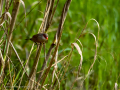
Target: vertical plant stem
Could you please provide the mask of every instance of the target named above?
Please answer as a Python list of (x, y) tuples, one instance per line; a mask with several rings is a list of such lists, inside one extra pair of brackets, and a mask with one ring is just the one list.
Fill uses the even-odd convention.
[[(53, 11), (54, 1), (56, 0), (47, 0), (47, 3), (45, 11), (44, 20), (42, 24), (42, 32), (47, 32), (48, 29), (52, 21), (52, 18), (54, 14)], [(37, 86), (38, 88), (38, 82), (41, 81), (41, 77), (42, 77), (44, 71), (43, 71), (46, 65), (50, 55), (51, 55), (51, 51), (52, 51), (55, 44), (51, 44), (51, 46), (48, 52), (46, 57), (45, 58), (44, 62), (41, 69), (42, 72), (39, 73), (39, 76), (36, 84), (34, 88), (34, 90)], [(40, 27), (39, 31), (41, 29)], [(55, 13), (55, 10), (54, 11)]]
[[(1, 81), (3, 79), (4, 75), (4, 68), (5, 64), (4, 66), (5, 62), (3, 59), (2, 54), (0, 49), (0, 55), (1, 53), (0, 57), (1, 61), (0, 60), (1, 64), (0, 69)], [(8, 12), (9, 0), (4, 0), (6, 1), (5, 4), (5, 12)], [(0, 17), (2, 13), (3, 4), (3, 0), (0, 0)], [(4, 19), (3, 17), (4, 21), (7, 20), (8, 20), (6, 13)], [(7, 28), (6, 31), (8, 28), (8, 23), (6, 22)], [(5, 44), (4, 43), (4, 45), (5, 45)], [(4, 50), (3, 49), (3, 51), (4, 51)]]
[[(39, 46), (38, 44), (38, 47), (36, 55), (33, 66), (32, 70), (29, 76), (29, 84), (32, 84), (33, 84), (31, 80), (34, 76), (37, 69), (37, 67), (39, 60), (40, 55), (42, 48), (43, 44), (41, 42)], [(31, 86), (33, 85), (29, 85)]]
[[(46, 27), (47, 23), (49, 23), (49, 18), (48, 18), (50, 14), (50, 9), (52, 4), (53, 5), (52, 3), (54, 3), (54, 0), (47, 0), (46, 10), (45, 11), (44, 19), (39, 29), (39, 31), (42, 30), (42, 32), (45, 32)], [(40, 52), (42, 51), (40, 49), (42, 49), (42, 45), (40, 45), (40, 48), (38, 48), (38, 55), (36, 55), (36, 59), (35, 59), (36, 61), (34, 62), (34, 65), (36, 63), (36, 68), (34, 68), (34, 66), (33, 67), (29, 77), (29, 79), (31, 79), (31, 77), (34, 77), (32, 76), (34, 74), (34, 69), (37, 69), (37, 64), (39, 60)], [(31, 83), (31, 82), (28, 82)], [(37, 71), (35, 70), (35, 71)], [(39, 55), (39, 56), (38, 55)], [(37, 57), (38, 57), (38, 58)], [(31, 86), (31, 85), (30, 86)]]
[(10, 69), (11, 71), (10, 67), (10, 63), (8, 58), (8, 65), (10, 76), (10, 85), (12, 90), (13, 85), (11, 73)]
[(3, 3), (4, 0), (0, 0), (0, 17), (2, 13)]
[[(13, 29), (14, 28), (17, 15), (19, 8), (20, 3), (19, 0), (15, 0), (14, 3), (14, 4), (11, 17), (12, 17), (12, 20), (11, 20), (9, 33), (7, 34), (8, 36), (7, 37), (7, 41), (6, 52), (4, 56), (4, 61), (5, 62), (5, 60), (8, 60), (6, 59), (9, 51), (10, 42), (9, 44), (10, 40), (11, 41)], [(7, 4), (6, 6), (6, 12), (8, 8), (8, 6)], [(6, 3), (8, 4), (9, 0), (7, 0)], [(5, 67), (5, 65), (3, 65), (3, 70)], [(4, 71), (3, 72), (4, 74)], [(3, 74), (3, 76), (4, 76), (4, 75)], [(4, 64), (5, 64), (5, 63), (4, 63)]]
[(41, 78), (43, 74), (44, 71), (43, 71), (45, 68), (47, 64), (47, 62), (50, 56), (53, 49), (55, 45), (56, 44), (51, 44), (50, 48), (46, 56), (46, 58), (43, 63), (41, 70), (41, 73), (40, 71), (39, 76), (35, 87), (39, 88), (38, 87), (39, 84), (38, 84), (41, 80), (43, 78)]
[[(8, 7), (9, 9), (9, 0), (5, 0), (5, 12), (9, 12)], [(8, 33), (9, 24), (10, 23), (6, 22), (5, 33), (7, 37)], [(3, 51), (3, 55), (6, 47), (7, 39), (6, 39), (3, 46), (3, 50), (2, 53)], [(8, 17), (5, 13), (5, 18), (3, 19), (8, 21)]]
[(3, 71), (4, 63), (6, 62), (4, 62), (1, 50), (0, 51), (0, 87), (1, 85), (3, 80), (4, 70)]
[(61, 38), (63, 29), (62, 28), (66, 17), (67, 13), (71, 0), (67, 0), (64, 6), (61, 17), (60, 22), (58, 29), (57, 35), (58, 37), (58, 41), (56, 46), (52, 57), (49, 65), (47, 69), (44, 74), (41, 85), (40, 89), (41, 89), (49, 72), (52, 65), (54, 61), (54, 58), (58, 49), (60, 40)]
[(15, 0), (14, 2), (13, 11), (12, 9), (12, 13), (11, 17), (12, 15), (12, 20), (11, 20), (9, 33), (7, 37), (7, 44), (6, 53), (4, 59), (5, 61), (7, 54), (8, 56), (9, 48), (10, 43), (9, 42), (11, 41), (13, 29), (14, 28), (17, 15), (19, 9), (20, 1), (19, 0)]
[(29, 78), (31, 78), (33, 73), (36, 71), (38, 62), (39, 60), (40, 55), (42, 47), (42, 42), (38, 47), (38, 49), (35, 59), (32, 70), (29, 76)]

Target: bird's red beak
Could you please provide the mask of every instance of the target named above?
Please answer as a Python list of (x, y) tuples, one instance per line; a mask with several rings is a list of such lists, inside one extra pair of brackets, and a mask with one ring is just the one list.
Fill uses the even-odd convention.
[(45, 38), (48, 40), (48, 37)]

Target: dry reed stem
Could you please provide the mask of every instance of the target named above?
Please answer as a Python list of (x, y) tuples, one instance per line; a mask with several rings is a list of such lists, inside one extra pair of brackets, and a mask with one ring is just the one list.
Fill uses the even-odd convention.
[[(54, 79), (55, 73), (57, 70), (57, 64), (55, 64), (54, 67), (52, 75), (52, 84)], [(58, 59), (58, 49), (57, 51), (54, 59), (54, 63), (56, 63)], [(59, 80), (56, 74), (56, 77), (59, 83)], [(57, 41), (57, 36), (56, 38), (56, 43)], [(59, 84), (60, 86), (60, 83)], [(52, 88), (52, 85), (51, 86)], [(59, 89), (60, 89), (60, 88), (59, 87)]]
[[(42, 71), (42, 72), (39, 73), (39, 76), (37, 81), (37, 83), (41, 81), (41, 78), (43, 74), (43, 71), (45, 69), (47, 62), (55, 45), (56, 45), (54, 44), (55, 42), (54, 42), (55, 41), (55, 38), (54, 38), (53, 43), (51, 45), (49, 49), (49, 50), (45, 59), (44, 62), (40, 71)], [(48, 29), (51, 24), (54, 14), (55, 13), (59, 0), (57, 1), (57, 3), (55, 7), (54, 10), (53, 10), (54, 0), (53, 1), (51, 0), (51, 7), (50, 7), (50, 11), (48, 16), (48, 22), (46, 26), (45, 32), (47, 32)], [(36, 87), (39, 87), (36, 85)], [(53, 11), (53, 12), (52, 11)], [(55, 37), (56, 37), (56, 36)]]
[[(39, 46), (38, 44), (38, 47), (36, 55), (33, 66), (31, 72), (29, 76), (29, 84), (33, 84), (33, 82), (31, 82), (31, 78), (32, 80), (35, 75), (37, 68), (39, 60), (40, 54), (42, 49), (42, 45), (43, 45), (41, 42)], [(33, 85), (28, 85), (31, 86), (32, 86)], [(31, 88), (33, 87), (29, 87)]]
[[(8, 60), (6, 58), (8, 54), (9, 51), (9, 45), (10, 45), (10, 42), (12, 37), (13, 28), (14, 28), (15, 23), (17, 15), (19, 9), (19, 1), (17, 0), (14, 3), (12, 14), (11, 17), (12, 17), (12, 19), (10, 24), (10, 30), (9, 33), (7, 34), (7, 46), (6, 46), (6, 53), (4, 58), (4, 62), (5, 62), (5, 60)], [(8, 9), (8, 5), (6, 5), (6, 11)], [(3, 63), (4, 65), (3, 65), (4, 67), (3, 67), (3, 70), (5, 68), (5, 63)], [(8, 4), (9, 1), (7, 1), (7, 4)], [(4, 71), (2, 73), (4, 73)], [(8, 25), (7, 25), (8, 26)], [(7, 28), (8, 28), (8, 27)], [(4, 76), (4, 75), (3, 76)]]
[(3, 3), (4, 0), (0, 0), (0, 17), (2, 13)]
[(9, 40), (7, 41), (6, 54), (4, 59), (5, 61), (7, 54), (8, 56), (9, 48), (9, 44), (10, 46), (9, 42), (11, 41), (13, 29), (14, 28), (17, 15), (19, 8), (20, 3), (19, 0), (15, 0), (17, 1), (14, 1), (14, 7), (13, 5), (12, 16), (11, 14), (12, 18), (10, 25), (10, 29), (7, 39)]
[[(33, 85), (33, 81), (31, 81), (33, 77), (33, 75), (35, 75), (38, 64), (41, 50), (39, 49), (42, 49), (42, 44), (40, 45), (38, 45), (37, 51), (38, 51), (36, 55), (34, 64), (33, 65), (32, 70), (29, 76), (29, 82), (28, 80), (29, 84), (32, 84), (27, 86), (34, 86)], [(46, 13), (45, 14), (44, 19), (38, 31), (38, 33), (39, 33), (41, 29), (43, 33), (45, 29), (44, 30), (45, 23), (46, 25), (45, 19), (47, 16), (48, 12)], [(40, 2), (37, 4), (38, 5)], [(29, 87), (31, 88), (33, 87)]]
[(8, 12), (9, 6), (9, 0), (5, 0), (5, 12)]
[[(37, 67), (39, 60), (40, 55), (42, 47), (42, 44), (40, 44), (39, 46), (38, 44), (37, 53), (35, 58), (35, 62), (34, 62), (32, 70), (29, 76), (29, 83), (30, 85), (29, 86), (33, 86), (33, 82), (30, 80), (33, 79), (34, 76), (32, 75), (35, 75)], [(41, 29), (43, 33), (45, 30), (46, 23), (46, 19), (48, 15), (49, 10), (48, 8), (48, 12), (47, 10), (44, 16), (44, 19), (38, 31), (39, 33), (40, 31)], [(29, 87), (31, 88), (33, 87)]]
[[(41, 32), (45, 32), (46, 26), (49, 20), (48, 16), (49, 16), (51, 4), (52, 2), (52, 0), (47, 0), (47, 5), (46, 6), (44, 18), (42, 23), (39, 29), (39, 33), (41, 29)], [(50, 3), (50, 1), (51, 1), (51, 2)]]
[[(26, 68), (30, 59), (31, 54), (34, 46), (34, 44), (33, 44), (30, 51), (29, 55), (27, 59), (27, 61), (25, 65), (25, 68)], [(18, 89), (19, 90), (22, 80), (23, 77), (25, 72), (25, 69), (24, 70), (22, 74), (21, 78)], [(26, 16), (29, 15), (30, 12), (38, 5), (39, 5), (41, 1), (40, 1), (35, 5), (36, 6), (31, 9), (29, 13), (28, 12)], [(20, 21), (20, 23), (18, 25), (22, 22), (25, 17)], [(42, 26), (41, 24), (40, 29)], [(29, 80), (31, 80), (30, 77)], [(38, 30), (38, 32), (39, 32), (39, 31)], [(33, 68), (34, 68), (34, 67), (33, 66)]]
[(0, 69), (0, 74), (1, 76), (1, 71), (3, 70), (1, 70), (4, 64), (2, 63), (4, 63), (3, 56), (0, 48), (0, 64), (1, 62)]
[(8, 66), (10, 75), (10, 84), (12, 90), (13, 85), (11, 73), (10, 65), (9, 58), (7, 64), (8, 62)]
[(3, 82), (3, 78), (4, 72), (3, 68), (5, 64), (5, 62), (4, 62), (1, 50), (0, 48), (0, 86), (1, 86)]
[[(8, 18), (9, 17), (10, 18), (10, 22), (11, 22), (11, 18), (12, 19), (10, 14), (8, 10), (9, 10), (9, 0), (6, 0), (5, 3), (5, 14), (7, 11), (8, 15), (6, 13), (5, 16), (5, 20), (9, 21)], [(6, 22), (6, 30), (8, 33), (9, 24), (10, 23)]]
[(46, 28), (49, 22), (49, 18), (51, 14), (51, 11), (50, 11), (53, 4), (54, 4), (54, 0), (47, 0), (47, 6), (46, 4), (45, 14), (44, 21), (45, 21), (43, 25), (43, 32), (46, 32)]
[(53, 44), (51, 44), (51, 45), (46, 56), (46, 60), (44, 60), (44, 62), (42, 66), (41, 71), (39, 74), (39, 75), (36, 86), (34, 87), (38, 87), (38, 83), (40, 82), (42, 78), (41, 78), (44, 72), (44, 70), (47, 64), (47, 62), (50, 56), (53, 49), (55, 45)]
[[(50, 22), (50, 18), (52, 14), (51, 10), (52, 10), (54, 4), (54, 0), (49, 0), (47, 1), (46, 10), (45, 11), (44, 19), (41, 25), (42, 26), (42, 32), (46, 32), (49, 27), (49, 26), (47, 26), (48, 25), (48, 23), (52, 23)], [(40, 74), (38, 78), (40, 78), (42, 74), (42, 73), (40, 73), (41, 75)], [(40, 27), (39, 31), (41, 30), (41, 27)], [(46, 26), (47, 26), (47, 29), (46, 29)], [(46, 62), (46, 60), (45, 61)], [(43, 67), (42, 68), (43, 69)], [(50, 53), (51, 53), (51, 52)], [(45, 64), (44, 64), (45, 65)], [(39, 79), (38, 79), (39, 80)]]
[[(50, 4), (47, 3), (47, 6), (48, 4), (50, 8), (48, 16), (47, 22), (45, 30), (46, 33), (51, 24), (53, 18), (51, 17), (54, 15), (53, 11), (54, 1), (56, 0), (51, 0)], [(49, 1), (50, 0), (48, 0), (48, 1)]]
[(53, 62), (54, 62), (54, 58), (58, 49), (60, 40), (61, 38), (63, 29), (62, 28), (66, 17), (67, 13), (71, 0), (67, 0), (64, 6), (61, 17), (58, 29), (57, 36), (59, 37), (58, 40), (57, 45), (56, 46), (51, 60), (47, 70), (45, 72), (43, 76), (43, 77), (40, 89), (41, 89), (49, 72)]
[[(42, 23), (40, 27), (38, 32), (40, 32), (41, 29), (43, 33), (44, 32), (45, 32), (46, 25), (48, 22), (48, 16), (50, 11), (51, 3), (52, 2), (48, 2), (51, 0), (48, 0), (47, 3), (46, 9), (43, 22)], [(41, 50), (39, 49), (42, 49), (42, 43), (39, 47), (38, 45), (38, 49), (39, 53), (38, 51), (37, 53), (34, 64), (32, 70), (29, 77), (30, 80), (33, 74), (34, 74), (36, 70), (34, 70), (35, 68), (34, 67), (36, 67), (37, 70), (37, 64), (39, 61), (40, 54)], [(32, 84), (30, 86), (34, 85), (33, 84), (33, 82), (28, 82)]]
[[(4, 28), (4, 32), (6, 35), (7, 36), (8, 36), (8, 32), (9, 24), (10, 23), (11, 23), (11, 18), (12, 20), (11, 14), (9, 12), (9, 0), (6, 0), (5, 3), (5, 11), (2, 15), (1, 18), (2, 16), (2, 21), (1, 19), (0, 23), (2, 26), (5, 22), (6, 21), (9, 21), (8, 16), (10, 18), (10, 22), (9, 23), (8, 22), (6, 22), (6, 26), (5, 28), (3, 27)], [(3, 51), (2, 51), (4, 55), (4, 53), (6, 45), (7, 39), (6, 39), (3, 45)]]

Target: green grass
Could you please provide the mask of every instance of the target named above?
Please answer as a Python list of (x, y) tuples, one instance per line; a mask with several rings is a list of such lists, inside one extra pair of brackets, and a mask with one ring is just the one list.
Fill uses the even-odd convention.
[[(82, 69), (79, 77), (82, 77), (82, 79), (75, 82), (73, 86), (73, 90), (113, 90), (116, 82), (118, 85), (119, 90), (120, 88), (120, 70), (119, 72), (120, 64), (119, 66), (120, 60), (120, 13), (120, 2), (119, 0), (113, 1), (115, 0), (104, 1), (106, 0), (83, 0), (85, 1), (79, 0), (72, 0), (64, 25), (63, 30), (62, 37), (60, 43), (60, 45), (58, 51), (58, 60), (69, 54), (72, 48), (71, 47), (71, 43), (75, 42), (76, 38), (78, 38), (86, 24), (88, 25), (84, 31), (93, 33), (96, 37), (98, 40), (98, 30), (97, 23), (94, 21), (88, 21), (93, 18), (99, 23), (100, 27), (99, 37), (97, 51), (97, 58), (91, 71), (87, 78), (86, 76), (94, 60), (95, 48), (95, 41), (92, 35), (88, 34), (88, 33), (84, 35), (79, 39), (81, 42), (83, 46), (83, 52), (82, 50), (83, 58)], [(25, 62), (32, 46), (33, 42), (29, 41), (26, 41), (25, 39), (37, 33), (42, 22), (40, 19), (43, 19), (46, 3), (47, 2), (42, 0), (42, 1), (39, 5), (35, 6), (34, 4), (35, 0), (24, 0), (25, 5), (26, 13), (29, 13), (26, 17), (22, 22), (20, 22), (25, 15), (24, 14), (24, 9), (21, 3), (15, 26), (16, 25), (15, 29), (13, 32), (12, 42), (20, 57), (23, 62)], [(60, 86), (60, 90), (70, 90), (70, 88), (72, 84), (76, 78), (79, 64), (81, 58), (76, 49), (75, 47), (72, 53), (71, 59), (68, 58), (58, 63), (58, 73), (61, 69), (61, 73), (65, 74), (64, 78), (60, 78)], [(64, 0), (60, 0), (57, 9), (53, 18), (53, 22), (48, 30), (49, 40), (47, 44), (46, 45), (46, 52), (47, 52), (54, 38), (54, 33), (55, 35), (56, 31), (51, 31), (57, 29), (59, 24), (60, 17), (62, 10), (63, 6), (65, 2)], [(13, 64), (10, 64), (12, 70), (14, 64), (17, 71), (16, 72), (15, 81), (19, 80), (22, 72), (20, 63), (17, 62), (19, 62), (17, 57), (13, 50), (11, 48), (10, 54), (10, 58)], [(31, 55), (30, 60), (30, 61), (27, 68), (29, 73), (33, 64), (36, 53), (36, 50), (37, 46), (34, 46), (34, 50)], [(40, 61), (38, 65), (38, 70), (36, 71), (40, 71), (44, 58), (44, 53), (43, 48), (40, 57)], [(51, 83), (51, 78), (52, 69), (51, 69), (47, 79), (46, 80), (45, 84)], [(2, 27), (0, 33), (0, 39), (3, 33), (4, 33)], [(69, 63), (67, 67), (63, 67), (63, 66), (67, 66), (63, 63), (68, 63), (69, 61)], [(24, 85), (27, 83), (23, 80), (22, 85)], [(1, 51), (3, 49), (3, 45), (1, 45), (0, 47)], [(12, 11), (12, 5), (9, 10)], [(14, 69), (11, 74), (14, 75)], [(82, 81), (83, 81), (82, 87), (80, 86)], [(77, 41), (77, 43), (81, 48), (81, 46)], [(57, 85), (55, 89), (59, 88)], [(3, 38), (6, 39), (6, 37)], [(31, 9), (34, 8), (33, 10)], [(27, 80), (25, 77), (24, 78)], [(6, 86), (6, 81), (5, 84)], [(14, 83), (17, 86), (16, 84)]]

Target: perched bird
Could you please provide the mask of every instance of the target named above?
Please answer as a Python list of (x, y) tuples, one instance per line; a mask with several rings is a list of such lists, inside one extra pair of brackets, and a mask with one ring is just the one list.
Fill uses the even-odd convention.
[(33, 35), (33, 37), (29, 39), (25, 39), (27, 40), (30, 40), (36, 43), (44, 43), (48, 41), (48, 34), (44, 33), (38, 33), (40, 34)]

